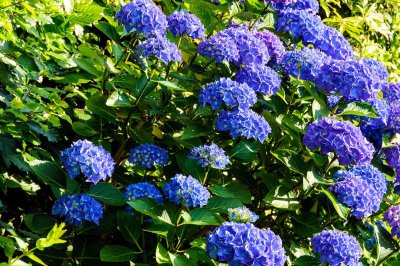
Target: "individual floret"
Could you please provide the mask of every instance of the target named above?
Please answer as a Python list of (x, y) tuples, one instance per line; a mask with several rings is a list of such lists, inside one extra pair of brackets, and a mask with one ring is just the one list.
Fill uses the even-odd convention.
[(374, 150), (373, 145), (367, 141), (358, 128), (348, 121), (340, 121), (330, 118), (323, 118), (323, 119), (315, 121), (307, 127), (303, 142), (312, 152), (319, 148), (322, 154), (326, 154), (330, 152), (334, 152), (338, 154), (339, 165), (345, 165), (353, 164), (360, 165), (370, 163)]
[(101, 146), (96, 146), (89, 141), (85, 140), (78, 140), (72, 144), (70, 148), (68, 148), (61, 152), (61, 160), (64, 166), (67, 171), (70, 178), (73, 179), (81, 173), (86, 177), (87, 177), (86, 181), (96, 183), (101, 180), (105, 180), (109, 177), (111, 177), (114, 170), (114, 166), (115, 164), (112, 157), (110, 153)]
[(281, 83), (281, 79), (277, 73), (272, 69), (267, 66), (260, 66), (246, 67), (242, 68), (236, 73), (235, 80), (241, 83), (245, 83), (252, 89), (256, 92), (262, 93), (270, 96), (276, 94), (280, 87)]
[(215, 168), (221, 169), (225, 169), (228, 164), (230, 164), (230, 162), (229, 158), (225, 153), (223, 149), (218, 147), (215, 143), (211, 143), (210, 145), (204, 145), (193, 148), (188, 156), (190, 158), (195, 159), (199, 162), (197, 163), (203, 166), (201, 167), (207, 167), (209, 166)]
[(234, 209), (230, 208), (228, 210), (228, 217), (229, 221), (233, 222), (242, 223), (252, 223), (256, 222), (259, 217), (259, 216), (247, 208), (248, 207), (242, 206), (244, 207), (232, 208)]
[(204, 106), (207, 104), (209, 104), (213, 110), (220, 110), (223, 104), (230, 107), (237, 107), (243, 109), (247, 109), (252, 106), (257, 102), (257, 98), (255, 92), (246, 84), (236, 82), (226, 78), (221, 78), (220, 80), (215, 82), (209, 83), (203, 87), (200, 93), (199, 98), (199, 102)]
[(129, 161), (133, 164), (137, 164), (141, 167), (145, 167), (149, 169), (154, 165), (159, 165), (164, 166), (168, 164), (169, 158), (167, 150), (164, 149), (152, 144), (146, 143), (148, 144), (143, 144), (138, 146), (134, 148), (130, 151)]
[(392, 228), (392, 236), (398, 236), (396, 237), (400, 238), (400, 206), (394, 205), (395, 206), (390, 206), (390, 207), (386, 213), (384, 214), (384, 218)]
[(185, 13), (181, 11), (173, 13), (167, 17), (168, 23), (168, 30), (175, 36), (181, 36), (185, 34), (189, 37), (199, 39), (205, 37), (205, 29), (202, 23), (199, 18), (192, 14)]
[(252, 138), (263, 142), (267, 139), (268, 135), (271, 131), (271, 129), (267, 121), (261, 116), (251, 110), (237, 110), (232, 112), (226, 111), (221, 112), (217, 117), (216, 128), (219, 131), (229, 131), (230, 135), (235, 138), (241, 136), (251, 139)]
[(123, 24), (127, 32), (135, 31), (141, 33), (143, 33), (146, 37), (159, 35), (164, 34), (168, 26), (168, 23), (166, 17), (160, 9), (150, 0), (134, 0), (122, 7), (115, 17), (115, 20), (118, 20), (119, 24)]
[(225, 222), (207, 235), (206, 242), (206, 250), (211, 258), (219, 262), (227, 263), (230, 265), (265, 265), (284, 266), (286, 258), (285, 252), (282, 246), (282, 242), (279, 236), (274, 234), (270, 229), (260, 229), (249, 223)]
[(85, 194), (77, 194), (75, 195), (64, 195), (59, 198), (55, 203), (52, 209), (52, 215), (58, 215), (64, 217), (69, 224), (73, 225), (80, 226), (84, 220), (98, 224), (103, 216), (102, 204), (90, 196)]
[(314, 253), (320, 253), (320, 260), (323, 264), (325, 261), (331, 266), (339, 266), (343, 265), (352, 266), (359, 266), (359, 260), (362, 255), (360, 246), (355, 237), (352, 236), (345, 232), (337, 230), (325, 230), (315, 235), (311, 240), (312, 247)]
[(181, 62), (182, 58), (182, 55), (177, 46), (173, 43), (169, 41), (163, 36), (155, 36), (157, 37), (150, 38), (140, 43), (137, 47), (137, 51), (139, 55), (144, 57), (153, 56), (157, 58), (167, 64), (174, 61), (177, 62)]
[(147, 182), (141, 182), (139, 183), (131, 184), (126, 187), (124, 194), (124, 200), (127, 201), (131, 201), (136, 199), (145, 198), (151, 198), (155, 200), (160, 204), (164, 203), (163, 202), (163, 198), (161, 193), (154, 185)]
[(209, 198), (210, 198), (210, 194), (206, 187), (205, 187), (196, 179), (191, 176), (185, 176), (180, 174), (176, 174), (165, 186), (163, 190), (165, 195), (168, 200), (177, 204), (181, 203), (188, 207), (201, 207), (206, 206)]

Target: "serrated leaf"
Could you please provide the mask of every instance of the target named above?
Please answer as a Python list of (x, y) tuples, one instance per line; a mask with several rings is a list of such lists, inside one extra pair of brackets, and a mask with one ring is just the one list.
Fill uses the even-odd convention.
[(46, 184), (53, 185), (54, 185), (60, 188), (66, 189), (66, 182), (65, 184), (66, 177), (65, 173), (63, 171), (56, 163), (47, 161), (36, 160), (28, 162), (32, 170), (39, 179)]
[(106, 103), (107, 106), (116, 107), (132, 107), (133, 105), (130, 100), (129, 98), (124, 92), (120, 91), (114, 91), (107, 100)]
[(348, 214), (349, 216), (350, 209), (338, 201), (334, 195), (329, 191), (324, 189), (320, 190), (326, 195), (333, 205), (335, 209), (338, 214), (342, 219), (347, 220)]
[(221, 218), (211, 211), (207, 209), (195, 209), (187, 213), (185, 212), (182, 216), (184, 220), (185, 221), (179, 225), (183, 225), (186, 224), (199, 225), (221, 225), (222, 221), (221, 223), (222, 218)]
[(72, 127), (73, 130), (78, 134), (85, 137), (90, 137), (95, 135), (96, 133), (97, 135), (97, 131), (95, 130), (90, 126), (89, 125), (82, 122), (76, 121), (78, 122), (73, 122)]
[(295, 210), (301, 208), (300, 202), (296, 196), (296, 193), (290, 188), (282, 186), (279, 186), (273, 190), (271, 190), (263, 200), (263, 201), (272, 206), (279, 209), (290, 210)]
[(109, 183), (100, 182), (95, 185), (92, 185), (88, 193), (88, 195), (89, 195), (102, 202), (109, 205), (116, 206), (121, 206), (125, 204), (125, 200), (124, 200), (122, 192), (121, 192), (111, 184)]
[(347, 115), (364, 116), (364, 117), (377, 118), (378, 116), (377, 112), (376, 111), (370, 104), (363, 102), (351, 102), (353, 103), (349, 103), (345, 109), (343, 109), (339, 116)]

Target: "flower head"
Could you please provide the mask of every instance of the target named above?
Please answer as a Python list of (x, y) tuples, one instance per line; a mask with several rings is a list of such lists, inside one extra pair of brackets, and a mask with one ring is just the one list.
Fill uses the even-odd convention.
[(168, 23), (168, 30), (175, 36), (181, 35), (181, 36), (185, 34), (190, 37), (198, 39), (205, 37), (205, 30), (203, 25), (199, 18), (192, 14), (185, 13), (181, 11), (173, 13), (167, 17)]
[(224, 262), (230, 265), (266, 265), (283, 266), (286, 259), (285, 252), (282, 246), (282, 242), (279, 236), (275, 235), (270, 229), (260, 229), (249, 223), (226, 222), (216, 228), (212, 232), (208, 234), (206, 241), (206, 250), (210, 257), (220, 262)]
[(151, 198), (155, 200), (160, 204), (164, 203), (163, 202), (163, 198), (161, 193), (160, 192), (154, 185), (147, 182), (141, 182), (139, 183), (131, 184), (127, 186), (124, 193), (124, 197), (125, 201), (131, 201), (135, 199), (146, 198)]
[(247, 207), (243, 206), (244, 207), (233, 208), (235, 209), (229, 208), (228, 211), (228, 217), (229, 221), (231, 221), (239, 223), (252, 223), (256, 222), (259, 217), (259, 216), (254, 213), (255, 212), (250, 211)]
[(383, 87), (382, 90), (384, 97), (389, 103), (399, 100), (400, 100), (400, 83), (389, 83), (388, 85)]
[(392, 236), (398, 236), (396, 237), (400, 238), (400, 206), (394, 205), (392, 205), (384, 215), (384, 220), (386, 220), (392, 228)]
[(190, 158), (198, 160), (198, 164), (200, 164), (204, 167), (210, 166), (215, 168), (224, 169), (226, 168), (226, 165), (230, 164), (230, 162), (229, 158), (225, 153), (223, 149), (218, 147), (215, 143), (213, 143), (209, 145), (204, 145), (193, 148), (188, 156)]
[(386, 158), (386, 161), (389, 166), (390, 167), (396, 169), (397, 173), (397, 181), (400, 181), (400, 146), (395, 146), (393, 147), (389, 147), (384, 149), (384, 153)]
[(81, 173), (83, 173), (86, 178), (87, 176), (87, 182), (91, 182), (96, 183), (101, 180), (104, 180), (112, 176), (114, 169), (115, 164), (112, 157), (110, 153), (101, 146), (95, 146), (92, 142), (85, 140), (78, 140), (72, 144), (70, 148), (68, 148), (61, 152), (61, 160), (68, 173), (69, 177), (73, 179)]
[(330, 152), (335, 152), (338, 156), (339, 164), (344, 165), (355, 164), (360, 165), (370, 163), (374, 150), (373, 145), (366, 140), (359, 129), (350, 122), (346, 121), (340, 121), (329, 118), (323, 118), (323, 119), (315, 121), (307, 127), (303, 142), (309, 149), (313, 151), (319, 148), (322, 154), (326, 154)]
[(236, 82), (245, 83), (256, 92), (262, 93), (268, 95), (272, 95), (276, 94), (280, 87), (281, 83), (281, 79), (277, 73), (272, 69), (267, 66), (260, 66), (256, 67), (255, 66), (251, 67), (245, 67), (240, 69), (237, 73), (235, 77)]
[(321, 262), (328, 262), (332, 266), (338, 266), (342, 265), (355, 266), (360, 264), (358, 262), (362, 255), (360, 246), (355, 237), (352, 236), (345, 232), (337, 230), (325, 230), (315, 235), (311, 240), (312, 247), (314, 253), (319, 253)]
[(233, 40), (228, 36), (213, 35), (210, 39), (206, 39), (199, 43), (198, 47), (198, 51), (200, 55), (210, 58), (214, 58), (216, 63), (225, 62), (237, 62), (239, 59), (239, 52), (238, 48)]
[(293, 2), (288, 4), (284, 3), (273, 3), (272, 5), (274, 9), (278, 12), (280, 12), (291, 9), (294, 10), (304, 10), (312, 14), (317, 14), (319, 11), (319, 4), (318, 0), (298, 0), (294, 1), (291, 1)]
[(206, 187), (205, 187), (196, 179), (191, 176), (185, 176), (180, 174), (176, 174), (165, 186), (163, 190), (166, 197), (169, 201), (177, 203), (177, 204), (182, 203), (188, 207), (195, 207), (199, 206), (201, 207), (206, 206), (209, 198), (210, 198), (210, 194)]
[(247, 110), (238, 110), (231, 112), (227, 111), (223, 111), (218, 115), (216, 125), (216, 129), (219, 131), (229, 131), (230, 135), (235, 138), (236, 137), (243, 136), (249, 139), (252, 138), (263, 142), (267, 139), (268, 135), (271, 131), (271, 129), (268, 123), (264, 118), (253, 111), (249, 109)]
[(163, 36), (155, 36), (157, 37), (150, 38), (142, 42), (137, 46), (137, 50), (138, 54), (144, 56), (144, 57), (153, 56), (161, 60), (166, 64), (173, 61), (177, 62), (181, 62), (182, 58), (182, 55), (177, 46), (173, 43), (169, 41)]
[(60, 197), (55, 203), (52, 209), (52, 215), (59, 215), (65, 217), (67, 222), (70, 224), (80, 226), (84, 220), (98, 224), (100, 220), (103, 216), (102, 204), (90, 196), (85, 194), (77, 194), (75, 195), (65, 195)]
[(168, 24), (166, 17), (160, 9), (150, 0), (134, 0), (122, 7), (120, 11), (116, 14), (115, 19), (119, 21), (119, 24), (123, 24), (127, 32), (136, 31), (143, 34), (147, 37), (156, 35), (165, 34)]
[(130, 151), (129, 161), (133, 164), (137, 164), (141, 167), (145, 167), (149, 169), (154, 165), (154, 164), (164, 166), (168, 164), (169, 158), (167, 150), (164, 149), (152, 144), (146, 143), (148, 144), (143, 144), (138, 146), (134, 148)]
[(393, 101), (390, 105), (390, 110), (389, 114), (388, 123), (389, 126), (394, 132), (399, 133), (400, 133), (400, 100), (395, 100), (397, 101)]
[(285, 47), (284, 47), (282, 42), (279, 38), (278, 36), (267, 30), (263, 30), (263, 31), (253, 33), (256, 38), (259, 39), (264, 42), (268, 50), (268, 52), (271, 58), (271, 63), (274, 64), (278, 64), (284, 55), (285, 53)]
[(257, 98), (255, 92), (246, 84), (236, 82), (226, 78), (221, 78), (220, 80), (215, 82), (209, 83), (202, 88), (199, 98), (199, 102), (204, 106), (209, 103), (213, 110), (219, 110), (223, 104), (230, 107), (237, 107), (243, 109), (247, 109), (252, 106), (257, 102)]

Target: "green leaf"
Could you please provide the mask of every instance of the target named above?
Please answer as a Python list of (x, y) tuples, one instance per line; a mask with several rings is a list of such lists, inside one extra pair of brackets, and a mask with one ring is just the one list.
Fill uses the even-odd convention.
[(298, 152), (292, 150), (284, 149), (279, 149), (272, 152), (271, 150), (271, 154), (275, 157), (285, 165), (291, 170), (297, 173), (304, 175), (306, 170), (304, 161), (298, 153)]
[(95, 67), (94, 66), (94, 61), (90, 59), (84, 58), (74, 58), (73, 60), (79, 67), (80, 68), (96, 77), (99, 77), (103, 74)]
[(152, 81), (160, 84), (161, 85), (162, 85), (173, 91), (175, 90), (180, 91), (185, 91), (185, 89), (183, 88), (178, 84), (174, 82), (165, 80), (150, 80)]
[(118, 118), (116, 118), (115, 111), (111, 108), (106, 105), (106, 98), (102, 96), (91, 96), (86, 102), (86, 106), (90, 112), (91, 111), (94, 114), (98, 115), (105, 119), (116, 122), (114, 121)]
[(273, 190), (271, 190), (263, 200), (268, 204), (274, 207), (279, 209), (290, 210), (296, 210), (300, 208), (301, 208), (300, 202), (296, 196), (296, 194), (291, 188), (280, 185)]
[(78, 24), (82, 26), (89, 25), (89, 24), (97, 21), (103, 17), (103, 12), (104, 8), (96, 4), (91, 3), (93, 4), (87, 5), (89, 4), (82, 4), (78, 6), (78, 7), (74, 9), (74, 14), (70, 15), (67, 19), (71, 24)]
[(73, 122), (72, 127), (73, 131), (82, 136), (86, 137), (90, 137), (95, 135), (96, 133), (97, 135), (97, 131), (92, 128), (92, 127), (85, 123), (77, 121), (78, 122)]
[(2, 236), (0, 236), (0, 247), (2, 247), (6, 256), (9, 258), (11, 258), (13, 256), (15, 249), (14, 242), (9, 238)]
[(319, 260), (312, 256), (305, 255), (298, 258), (293, 262), (293, 265), (298, 266), (303, 266), (318, 265), (320, 264)]
[(56, 223), (56, 219), (50, 215), (38, 213), (39, 214), (28, 214), (24, 215), (24, 221), (26, 225), (31, 231), (36, 233), (41, 234), (48, 232), (54, 225)]
[(170, 253), (169, 252), (169, 256), (173, 266), (193, 266), (196, 264), (193, 264), (191, 260), (190, 260), (186, 257), (182, 255), (178, 255)]
[(133, 105), (130, 100), (129, 98), (124, 92), (120, 91), (114, 91), (107, 100), (106, 103), (107, 106), (116, 107), (132, 107)]
[(152, 218), (165, 223), (175, 226), (174, 222), (174, 218), (165, 210), (154, 200), (149, 198), (143, 198), (139, 199), (136, 199), (127, 203), (134, 209), (139, 212), (149, 216)]
[(241, 184), (234, 182), (223, 185), (219, 185), (209, 188), (210, 191), (216, 195), (225, 198), (235, 198), (239, 200), (244, 204), (252, 203), (251, 202), (251, 198), (252, 196), (248, 188)]
[(95, 24), (95, 27), (105, 34), (108, 38), (116, 42), (119, 42), (120, 40), (119, 34), (113, 26), (107, 22), (104, 22), (102, 21)]
[(53, 162), (37, 160), (36, 160), (28, 162), (28, 163), (34, 173), (40, 180), (46, 184), (53, 185), (54, 185), (60, 188), (66, 189), (66, 176), (62, 169), (55, 163)]
[(379, 116), (373, 107), (369, 104), (365, 102), (353, 102), (348, 104), (346, 108), (339, 114), (338, 113), (339, 116), (348, 115), (364, 116), (365, 117), (376, 118)]
[(189, 212), (191, 213), (184, 212), (182, 216), (184, 220), (185, 221), (179, 225), (183, 225), (185, 224), (200, 225), (221, 225), (223, 219), (211, 211), (207, 209), (195, 209), (191, 211)]
[(184, 130), (181, 137), (181, 140), (186, 140), (202, 136), (208, 136), (212, 135), (214, 131), (209, 127), (207, 127), (199, 123), (191, 123), (193, 124), (189, 124)]
[(141, 234), (141, 226), (133, 216), (128, 214), (124, 211), (119, 211), (117, 215), (117, 219), (118, 229), (121, 233), (122, 236), (129, 242), (137, 244), (140, 236)]
[(47, 264), (46, 264), (38, 257), (34, 254), (32, 253), (28, 253), (26, 256), (35, 262), (41, 265), (47, 266)]
[(226, 198), (214, 196), (208, 202), (206, 208), (209, 209), (214, 212), (223, 213), (228, 213), (228, 209), (230, 208), (234, 208), (241, 207), (243, 206), (242, 202), (238, 199), (234, 198)]
[(322, 193), (324, 193), (332, 203), (335, 209), (338, 214), (342, 219), (347, 220), (348, 214), (349, 216), (350, 209), (337, 200), (335, 196), (329, 191), (322, 188)]
[(89, 191), (88, 194), (89, 195), (102, 202), (109, 205), (116, 206), (121, 206), (125, 204), (124, 198), (122, 193), (110, 183), (101, 182), (91, 186)]
[(314, 120), (316, 120), (329, 116), (330, 112), (329, 107), (328, 109), (325, 105), (319, 104), (321, 103), (316, 100), (314, 100), (312, 104), (312, 112)]
[(65, 243), (66, 241), (61, 239), (61, 238), (67, 230), (63, 228), (65, 228), (65, 223), (61, 223), (59, 227), (56, 223), (50, 232), (48, 234), (46, 238), (41, 238), (36, 241), (36, 247), (40, 250), (44, 250), (44, 249), (53, 245), (58, 244)]
[(133, 260), (138, 252), (136, 252), (124, 246), (116, 245), (106, 245), (101, 249), (100, 253), (100, 257), (101, 261), (106, 262), (122, 262), (129, 261)]
[(231, 156), (246, 161), (251, 161), (256, 158), (258, 150), (257, 147), (257, 142), (253, 141), (246, 140), (242, 140), (236, 145), (234, 147), (231, 152)]
[(156, 260), (158, 264), (162, 264), (171, 263), (171, 261), (168, 252), (164, 246), (159, 242), (157, 245), (156, 252)]
[(289, 114), (283, 117), (282, 121), (285, 125), (294, 130), (297, 132), (304, 134), (305, 132), (305, 128), (306, 126), (303, 120), (298, 117), (299, 116)]

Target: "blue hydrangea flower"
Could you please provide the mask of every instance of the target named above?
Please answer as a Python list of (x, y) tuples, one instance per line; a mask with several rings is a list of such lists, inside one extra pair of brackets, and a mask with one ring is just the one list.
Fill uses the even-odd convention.
[(271, 32), (267, 30), (263, 30), (263, 31), (253, 33), (255, 37), (263, 41), (266, 46), (267, 47), (270, 58), (271, 59), (270, 64), (279, 64), (285, 53), (285, 48), (280, 38)]
[(345, 232), (337, 230), (325, 230), (315, 235), (311, 240), (312, 247), (314, 253), (320, 253), (320, 260), (323, 264), (326, 261), (329, 265), (334, 266), (346, 265), (351, 266), (356, 266), (360, 265), (359, 260), (362, 255), (360, 246), (355, 237), (352, 236)]
[(168, 26), (168, 23), (166, 17), (160, 9), (150, 0), (134, 0), (122, 7), (115, 17), (115, 20), (118, 20), (120, 25), (123, 24), (127, 32), (136, 31), (140, 33), (143, 33), (146, 37), (159, 35), (164, 34)]
[(276, 94), (280, 87), (281, 83), (281, 79), (277, 73), (272, 69), (267, 66), (252, 66), (246, 67), (240, 69), (235, 76), (235, 80), (241, 83), (245, 83), (252, 89), (256, 92), (262, 93), (268, 95), (272, 95)]
[(211, 143), (210, 145), (204, 145), (197, 147), (193, 148), (188, 156), (190, 158), (198, 160), (198, 164), (200, 164), (204, 167), (208, 167), (209, 166), (220, 169), (225, 169), (228, 164), (230, 164), (230, 162), (229, 158), (225, 153), (223, 149), (218, 147), (215, 143)]
[(400, 100), (396, 100), (398, 101), (393, 101), (390, 105), (390, 110), (389, 114), (388, 123), (389, 126), (394, 132), (399, 133), (400, 133)]
[(388, 85), (382, 88), (382, 91), (385, 99), (390, 103), (395, 101), (400, 100), (400, 83), (389, 83)]
[(309, 48), (305, 48), (301, 50), (296, 50), (287, 52), (283, 58), (281, 62), (281, 67), (284, 73), (292, 75), (293, 77), (315, 82), (319, 76), (321, 68), (323, 65), (330, 61), (330, 57), (320, 51), (316, 49)]
[(386, 161), (389, 167), (396, 169), (397, 173), (397, 181), (400, 181), (400, 146), (395, 146), (393, 147), (389, 147), (384, 149), (383, 148), (386, 159)]
[(185, 13), (181, 11), (173, 13), (167, 17), (168, 23), (168, 30), (175, 36), (181, 35), (181, 36), (185, 34), (190, 37), (198, 39), (205, 37), (205, 29), (202, 23), (199, 18), (192, 14)]
[(295, 1), (292, 1), (294, 2), (288, 4), (284, 3), (277, 3), (272, 5), (275, 11), (280, 12), (285, 11), (289, 9), (296, 10), (304, 10), (312, 14), (317, 14), (319, 11), (319, 4), (318, 0), (299, 0)]
[(366, 58), (360, 58), (360, 61), (369, 66), (370, 69), (378, 76), (380, 80), (385, 81), (387, 81), (389, 76), (388, 70), (387, 69), (383, 64), (378, 61), (374, 59)]
[(351, 214), (358, 219), (362, 219), (364, 217), (368, 217), (374, 212), (378, 211), (382, 200), (382, 195), (376, 190), (372, 184), (362, 178), (358, 176), (354, 176), (351, 178), (347, 178), (334, 184), (330, 188), (337, 196), (338, 200), (344, 204), (352, 209)]
[(251, 110), (238, 110), (231, 112), (227, 111), (223, 111), (218, 115), (216, 125), (216, 129), (219, 131), (229, 131), (230, 135), (235, 138), (241, 136), (248, 138), (248, 139), (252, 138), (263, 142), (267, 139), (268, 135), (271, 131), (271, 129), (267, 121), (261, 116)]
[(206, 39), (199, 43), (198, 47), (198, 51), (200, 55), (210, 58), (214, 58), (216, 63), (227, 62), (239, 62), (239, 51), (234, 40), (228, 36), (213, 35), (210, 39)]
[(369, 102), (376, 98), (377, 93), (382, 89), (382, 83), (376, 74), (377, 73), (361, 60), (332, 60), (322, 66), (319, 73), (320, 74), (316, 81), (316, 85), (320, 88), (323, 89), (329, 93), (338, 93), (343, 96), (345, 96), (348, 102), (357, 101), (365, 101)]
[(145, 57), (152, 56), (156, 57), (162, 61), (166, 64), (173, 61), (177, 62), (181, 62), (182, 58), (182, 55), (177, 46), (173, 43), (169, 41), (163, 36), (159, 36), (150, 38), (142, 42), (137, 46), (137, 50), (138, 54)]
[(96, 183), (101, 180), (105, 180), (113, 174), (115, 164), (112, 157), (110, 153), (101, 146), (96, 146), (91, 142), (87, 140), (78, 140), (72, 144), (70, 148), (68, 148), (61, 152), (61, 160), (64, 166), (67, 171), (70, 178), (73, 179), (81, 173), (83, 173), (85, 177), (87, 177), (86, 181)]
[(210, 194), (206, 187), (205, 187), (196, 179), (191, 176), (185, 176), (180, 174), (176, 174), (165, 186), (163, 190), (165, 195), (168, 200), (177, 204), (182, 203), (188, 207), (201, 207), (206, 206), (209, 198), (210, 198)]
[(247, 207), (243, 206), (244, 207), (233, 208), (235, 209), (229, 208), (228, 211), (228, 217), (229, 221), (233, 222), (242, 223), (253, 223), (257, 221), (259, 217), (258, 215), (248, 209)]
[(287, 5), (291, 3), (297, 1), (295, 0), (259, 0), (261, 1), (273, 4), (280, 4)]
[(131, 201), (135, 199), (146, 198), (151, 198), (155, 200), (160, 204), (164, 203), (163, 202), (163, 198), (161, 193), (154, 185), (147, 182), (141, 182), (139, 183), (131, 184), (127, 186), (124, 193), (124, 197), (125, 201)]
[(148, 144), (143, 144), (138, 146), (134, 148), (130, 151), (129, 161), (133, 164), (137, 164), (141, 167), (145, 167), (149, 169), (154, 165), (154, 164), (164, 166), (168, 164), (169, 158), (167, 150), (164, 149), (152, 144), (146, 143)]
[(396, 237), (400, 238), (400, 206), (394, 205), (392, 205), (384, 215), (384, 218), (392, 228), (392, 236), (398, 236)]
[(338, 105), (336, 104), (338, 104), (342, 97), (340, 96), (332, 95), (328, 95), (327, 98), (327, 104), (328, 108), (332, 109)]
[(247, 109), (252, 106), (257, 102), (257, 98), (255, 92), (246, 84), (239, 83), (226, 78), (221, 78), (220, 80), (215, 82), (209, 83), (203, 87), (200, 93), (199, 98), (199, 102), (204, 106), (209, 103), (213, 110), (217, 110), (221, 109), (223, 102), (226, 106), (233, 107), (237, 107), (243, 109)]
[(315, 48), (318, 48), (325, 53), (333, 58), (338, 60), (353, 59), (354, 57), (352, 48), (350, 44), (344, 37), (341, 33), (334, 28), (324, 25), (321, 27), (321, 31), (318, 40), (313, 44)]
[(270, 229), (260, 229), (249, 223), (225, 222), (207, 235), (206, 242), (206, 251), (212, 259), (231, 265), (265, 265), (284, 266), (286, 258), (285, 252), (282, 246), (282, 242), (279, 236), (274, 234)]
[(339, 165), (345, 165), (353, 164), (360, 165), (370, 163), (373, 155), (374, 149), (373, 145), (367, 141), (358, 128), (348, 121), (340, 121), (329, 118), (323, 118), (323, 119), (315, 121), (307, 127), (305, 135), (302, 142), (312, 151), (319, 149), (322, 154), (326, 154), (330, 152), (334, 152), (338, 154)]
[(346, 170), (339, 170), (334, 176), (335, 179), (340, 181), (348, 179), (352, 179), (355, 177), (359, 177), (364, 180), (371, 184), (378, 193), (381, 199), (387, 191), (387, 183), (385, 174), (381, 173), (377, 168), (369, 164), (365, 165), (357, 166), (353, 166)]
[(78, 194), (74, 195), (64, 195), (59, 198), (55, 203), (52, 209), (52, 215), (58, 215), (64, 217), (69, 224), (74, 225), (80, 226), (83, 220), (99, 224), (100, 220), (103, 216), (102, 204), (90, 196), (85, 194)]

